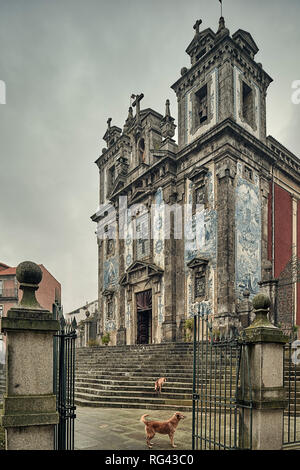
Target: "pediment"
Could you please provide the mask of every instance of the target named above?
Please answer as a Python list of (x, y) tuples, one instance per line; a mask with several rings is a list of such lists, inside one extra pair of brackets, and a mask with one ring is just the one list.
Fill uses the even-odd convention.
[(193, 39), (189, 45), (186, 50), (186, 53), (190, 55), (193, 54), (194, 50), (197, 48), (202, 48), (203, 46), (203, 42), (209, 40), (214, 40), (216, 35), (211, 29), (212, 28), (208, 28), (199, 33), (200, 34), (195, 35)]
[(164, 271), (158, 266), (154, 264), (142, 261), (138, 261), (133, 262), (126, 271), (124, 275), (120, 278), (120, 284), (124, 286), (130, 284), (137, 282), (143, 278), (149, 278), (157, 276), (159, 277), (162, 276)]
[(113, 195), (124, 187), (126, 178), (121, 176), (118, 176), (112, 189), (111, 194), (110, 192), (110, 197), (113, 197)]
[(187, 265), (190, 269), (194, 269), (199, 267), (202, 266), (206, 266), (208, 264), (209, 260), (208, 258), (198, 258), (196, 257), (187, 263)]
[(114, 290), (110, 289), (106, 289), (102, 292), (102, 296), (109, 297), (113, 296), (115, 292)]
[(149, 188), (144, 188), (140, 187), (139, 189), (138, 187), (132, 195), (130, 202), (131, 204), (138, 200), (142, 197), (143, 197), (147, 196), (150, 192)]
[(194, 182), (195, 182), (204, 177), (208, 172), (208, 168), (203, 166), (196, 166), (187, 174), (187, 178)]
[(233, 34), (232, 38), (235, 40), (238, 40), (236, 39), (241, 38), (251, 49), (254, 54), (255, 55), (259, 50), (259, 49), (252, 36), (249, 32), (245, 31), (246, 30), (239, 29)]

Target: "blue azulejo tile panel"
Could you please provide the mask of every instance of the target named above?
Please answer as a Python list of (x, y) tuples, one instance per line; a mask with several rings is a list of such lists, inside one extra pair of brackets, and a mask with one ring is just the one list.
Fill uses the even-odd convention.
[(236, 232), (236, 292), (238, 297), (241, 298), (244, 290), (248, 289), (250, 293), (251, 298), (257, 293), (259, 288), (258, 283), (261, 279), (261, 206), (259, 190), (259, 182), (257, 177), (253, 183), (239, 176), (236, 189), (236, 210), (235, 214)]
[(114, 286), (118, 284), (118, 261), (117, 257), (114, 257), (104, 262), (103, 281), (104, 289)]

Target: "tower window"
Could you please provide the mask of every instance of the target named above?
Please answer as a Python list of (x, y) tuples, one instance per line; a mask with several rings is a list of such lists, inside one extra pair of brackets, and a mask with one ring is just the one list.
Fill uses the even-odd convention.
[(195, 111), (194, 115), (195, 123), (195, 128), (197, 128), (207, 121), (208, 117), (208, 102), (207, 89), (207, 85), (204, 85), (202, 88), (195, 93)]
[(244, 82), (243, 81), (242, 88), (242, 114), (244, 119), (247, 123), (253, 127), (254, 123), (254, 101), (253, 90)]

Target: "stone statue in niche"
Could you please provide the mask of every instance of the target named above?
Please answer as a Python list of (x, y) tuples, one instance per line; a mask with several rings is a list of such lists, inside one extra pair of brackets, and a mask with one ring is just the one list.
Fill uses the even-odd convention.
[(114, 254), (115, 248), (115, 243), (114, 239), (107, 239), (107, 255), (109, 256)]

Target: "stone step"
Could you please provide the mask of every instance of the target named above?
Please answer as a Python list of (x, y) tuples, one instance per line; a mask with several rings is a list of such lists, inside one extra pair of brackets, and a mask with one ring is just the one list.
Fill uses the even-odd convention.
[(147, 403), (167, 404), (173, 405), (177, 404), (178, 405), (192, 406), (192, 397), (185, 399), (177, 398), (179, 399), (165, 398), (156, 398), (148, 397), (150, 398), (145, 397), (129, 396), (120, 395), (116, 396), (118, 397), (106, 395), (108, 396), (99, 395), (101, 396), (88, 392), (79, 392), (75, 394), (76, 399), (79, 398), (83, 398), (88, 399), (92, 401), (96, 401), (100, 398), (103, 402), (107, 401), (108, 402), (114, 402), (117, 397), (117, 401), (125, 403), (134, 403), (138, 404)]
[[(76, 392), (87, 392), (99, 395), (109, 394), (114, 395), (122, 393), (126, 396), (146, 396), (156, 398), (162, 397), (166, 398), (178, 398), (179, 394), (183, 398), (188, 398), (183, 396), (184, 395), (192, 396), (193, 390), (192, 386), (183, 388), (173, 387), (165, 387), (159, 395), (152, 387), (138, 387), (130, 386), (106, 385), (92, 384), (83, 382), (75, 385)], [(203, 396), (212, 396), (216, 395), (229, 396), (230, 389), (223, 384), (215, 390), (213, 387), (206, 387), (202, 385), (198, 392)], [(231, 387), (231, 394), (235, 391), (235, 387)]]
[[(186, 369), (193, 370), (193, 366), (191, 363), (179, 364), (168, 364), (160, 363), (152, 367), (151, 364), (131, 363), (128, 360), (128, 363), (120, 364), (111, 364), (103, 363), (85, 364), (79, 363), (75, 369), (75, 370), (86, 369), (90, 369), (92, 368), (106, 370), (116, 369), (122, 370), (130, 368), (149, 370), (157, 369), (162, 370), (169, 370), (167, 369), (175, 370), (179, 370)], [(229, 370), (229, 367), (226, 369)]]
[(182, 404), (178, 410), (178, 404), (172, 405), (168, 405), (153, 403), (145, 403), (141, 406), (140, 404), (123, 402), (117, 401), (119, 402), (112, 402), (92, 401), (82, 398), (75, 398), (75, 404), (79, 406), (96, 407), (117, 408), (140, 409), (140, 416), (144, 414), (141, 410), (169, 410), (172, 412), (180, 411), (183, 412), (192, 412), (192, 406), (182, 406)]
[[(128, 372), (126, 376), (114, 374), (110, 375), (106, 374), (93, 373), (87, 374), (81, 374), (76, 376), (76, 381), (81, 380), (81, 381), (96, 380), (106, 381), (108, 384), (113, 382), (120, 383), (127, 383), (152, 384), (153, 387), (157, 377), (156, 375), (151, 377), (148, 375), (143, 376), (141, 375), (133, 375), (133, 373)], [(177, 374), (178, 375), (168, 376), (167, 378), (167, 382), (165, 386), (170, 386), (174, 383), (178, 384), (183, 382), (183, 384), (188, 383), (192, 385), (193, 381), (192, 375), (187, 378)], [(219, 380), (215, 381), (214, 377), (204, 377), (201, 381), (199, 378), (199, 383), (203, 384), (205, 383), (209, 384), (213, 388), (221, 382)], [(221, 383), (229, 385), (235, 383), (235, 377), (233, 376), (231, 381), (229, 377), (222, 377)]]
[(115, 399), (116, 397), (121, 396), (124, 398), (131, 400), (149, 399), (160, 400), (172, 399), (177, 400), (192, 400), (192, 392), (188, 393), (177, 393), (165, 391), (158, 395), (155, 391), (148, 391), (144, 390), (140, 391), (127, 391), (123, 389), (118, 389), (100, 390), (96, 388), (75, 386), (75, 396), (79, 396), (80, 394), (85, 393), (103, 398), (106, 397), (110, 397)]
[[(193, 375), (194, 371), (193, 350), (193, 345), (185, 343), (181, 344), (171, 343), (173, 344), (120, 347), (102, 347), (79, 351), (76, 358), (76, 388), (75, 401), (83, 406), (128, 407), (152, 409), (182, 409), (192, 410)], [(200, 355), (207, 370), (199, 368), (198, 379), (202, 382), (201, 389), (206, 396), (211, 395), (217, 383), (216, 393), (224, 397), (229, 389), (230, 379), (235, 383), (235, 369), (236, 359), (227, 355), (220, 349), (215, 349), (213, 358), (205, 351)], [(167, 383), (163, 386), (162, 394), (157, 394), (154, 389), (154, 383), (158, 377), (167, 377)], [(231, 381), (231, 389), (233, 394), (235, 387)], [(220, 372), (219, 363), (223, 367)]]
[[(151, 381), (148, 382), (144, 381), (137, 381), (132, 384), (131, 382), (127, 381), (102, 380), (96, 379), (77, 378), (75, 383), (79, 385), (83, 384), (88, 385), (94, 385), (100, 388), (118, 387), (119, 388), (137, 390), (154, 390), (154, 383)], [(192, 383), (190, 382), (185, 383), (173, 382), (168, 382), (162, 387), (169, 389), (184, 389), (188, 390), (192, 389)]]
[[(176, 361), (176, 362), (153, 361), (160, 368), (169, 368), (176, 369), (193, 368), (193, 365), (192, 361), (180, 362)], [(93, 362), (81, 362), (81, 361), (77, 363), (76, 369), (82, 368), (86, 368), (100, 367), (104, 369), (110, 369), (116, 367), (116, 363), (117, 362), (105, 362), (100, 361), (92, 363)], [(129, 363), (131, 368), (135, 367), (141, 369), (153, 369), (152, 361), (151, 362), (147, 362), (135, 361), (137, 362), (129, 361), (122, 362), (118, 362), (117, 367), (120, 369), (128, 369)], [(225, 366), (229, 369), (229, 365)]]
[(147, 345), (139, 346), (135, 345), (119, 346), (115, 346), (105, 347), (101, 346), (90, 348), (76, 348), (76, 356), (87, 356), (92, 354), (113, 355), (111, 354), (150, 353), (159, 353), (167, 351), (168, 353), (179, 352), (193, 352), (193, 345), (189, 343), (166, 343), (164, 344)]

